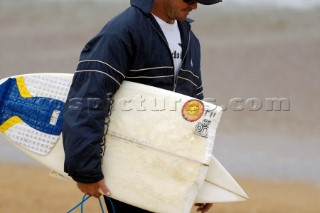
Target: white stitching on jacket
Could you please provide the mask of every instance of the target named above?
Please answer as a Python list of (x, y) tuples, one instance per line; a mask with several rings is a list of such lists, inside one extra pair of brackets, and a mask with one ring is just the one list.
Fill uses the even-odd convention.
[(74, 72), (96, 72), (107, 75), (109, 77), (113, 80), (120, 86), (121, 85), (120, 82), (119, 82), (114, 78), (108, 74), (102, 71), (98, 70), (78, 70)]
[(192, 71), (188, 70), (181, 69), (181, 71), (188, 72), (189, 72), (195, 77), (199, 79), (199, 76), (195, 75)]
[(107, 63), (99, 60), (83, 60), (78, 62), (80, 63), (78, 64), (85, 62), (96, 62), (101, 63), (108, 66), (112, 69), (117, 72), (123, 76), (124, 79), (125, 77), (125, 75), (121, 72), (113, 67)]
[(170, 66), (162, 66), (164, 67), (160, 67), (146, 68), (134, 70), (130, 70), (128, 71), (135, 72), (144, 71), (148, 70), (159, 69), (165, 69), (170, 68), (171, 69), (174, 67)]
[(196, 87), (198, 86), (192, 81), (186, 78), (178, 77), (178, 78), (188, 81), (194, 85)]
[(168, 75), (164, 76), (141, 76), (127, 77), (128, 78), (163, 78), (168, 77), (172, 77), (175, 75)]

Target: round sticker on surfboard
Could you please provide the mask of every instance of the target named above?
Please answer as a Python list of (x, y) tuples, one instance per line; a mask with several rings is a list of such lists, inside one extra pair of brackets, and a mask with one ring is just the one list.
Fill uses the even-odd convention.
[(189, 100), (183, 105), (182, 110), (182, 115), (185, 120), (192, 122), (196, 121), (199, 119), (200, 119), (204, 112), (204, 106), (202, 102), (198, 100)]

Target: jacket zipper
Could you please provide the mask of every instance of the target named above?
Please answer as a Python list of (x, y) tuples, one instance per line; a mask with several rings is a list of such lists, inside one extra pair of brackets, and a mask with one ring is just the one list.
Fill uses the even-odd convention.
[[(181, 65), (183, 65), (185, 58), (189, 49), (190, 43), (190, 36), (191, 32), (190, 34), (191, 31), (189, 31), (189, 33), (187, 47), (185, 54), (181, 62)], [(173, 91), (175, 92), (176, 90), (178, 80), (179, 76), (179, 74), (181, 69), (181, 67), (179, 71), (178, 69), (177, 78), (175, 79)]]
[[(149, 21), (151, 25), (160, 36), (165, 43), (167, 47), (170, 54), (171, 64), (172, 62), (173, 68), (174, 70), (174, 65), (173, 58), (171, 56), (171, 51), (166, 39), (162, 36), (162, 35), (152, 23), (149, 18), (148, 21)], [(188, 44), (187, 46), (186, 53), (183, 58), (181, 63), (182, 65), (184, 61), (188, 51), (190, 43), (190, 30), (189, 33)], [(177, 78), (175, 79), (174, 80), (173, 91), (175, 92), (177, 86), (178, 78), (180, 70), (179, 70), (177, 74)]]
[(172, 65), (173, 69), (174, 67), (174, 62), (171, 56), (171, 51), (168, 43), (167, 42), (167, 41), (163, 36), (152, 23), (149, 18), (148, 21), (149, 21), (151, 25), (160, 36), (166, 45), (169, 52), (170, 57)]

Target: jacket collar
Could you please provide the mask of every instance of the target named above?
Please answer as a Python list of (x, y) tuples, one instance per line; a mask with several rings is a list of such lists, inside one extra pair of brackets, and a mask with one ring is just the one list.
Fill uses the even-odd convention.
[(154, 2), (154, 0), (131, 0), (130, 3), (133, 6), (138, 8), (146, 14), (149, 14), (152, 6), (153, 6)]
[[(161, 28), (153, 16), (150, 11), (154, 3), (154, 0), (131, 0), (130, 3), (132, 6), (137, 8), (147, 15), (152, 24), (161, 35), (164, 39), (165, 37), (165, 36)], [(194, 20), (187, 18), (186, 22), (182, 22), (178, 21), (178, 24), (180, 31), (182, 43), (182, 51), (183, 57), (187, 54), (187, 50), (190, 40), (189, 41), (190, 31), (190, 23)], [(166, 39), (165, 40), (167, 43)]]

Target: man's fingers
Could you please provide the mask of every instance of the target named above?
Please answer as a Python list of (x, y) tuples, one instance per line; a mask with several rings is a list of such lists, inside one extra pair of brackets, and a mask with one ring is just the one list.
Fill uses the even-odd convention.
[(99, 191), (99, 186), (98, 182), (96, 183), (87, 184), (83, 183), (77, 183), (77, 188), (78, 186), (79, 190), (85, 194), (93, 196), (97, 198), (98, 198), (102, 195), (101, 194)]
[(77, 187), (78, 187), (80, 191), (88, 195), (94, 196), (94, 197), (98, 198), (103, 194), (107, 196), (110, 196), (111, 194), (108, 188), (105, 183), (104, 179), (101, 180), (95, 183), (86, 184), (84, 183), (77, 183)]
[(206, 204), (198, 203), (200, 204), (196, 204), (194, 205), (200, 207), (196, 210), (199, 212), (204, 213), (208, 211), (213, 205), (212, 203), (204, 203)]
[(108, 188), (105, 183), (104, 179), (101, 180), (97, 183), (99, 183), (99, 187), (103, 194), (107, 196), (110, 196), (111, 194)]
[(101, 194), (98, 190), (90, 195), (95, 196), (93, 197), (98, 198), (102, 195)]

